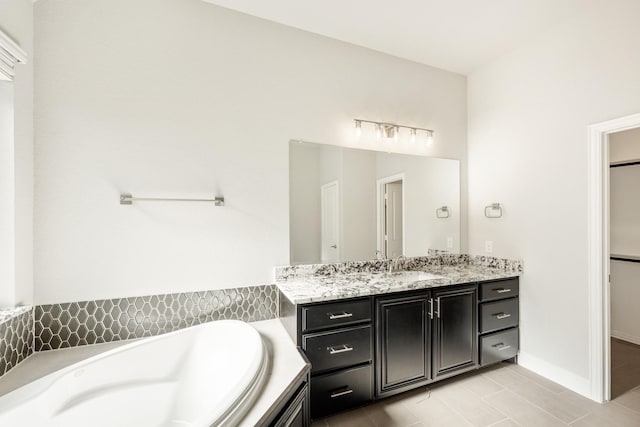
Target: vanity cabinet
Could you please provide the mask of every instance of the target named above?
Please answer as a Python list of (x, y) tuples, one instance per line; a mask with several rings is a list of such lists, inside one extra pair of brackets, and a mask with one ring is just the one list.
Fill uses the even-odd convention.
[(299, 306), (299, 343), (311, 363), (311, 417), (316, 418), (370, 401), (373, 396), (373, 379), (372, 372), (373, 350), (371, 297), (343, 300), (326, 303)]
[(283, 324), (311, 362), (310, 393), (311, 418), (316, 418), (409, 390), (474, 369), (514, 357), (518, 350), (518, 278), (485, 282), (478, 282), (315, 303), (293, 304), (284, 295), (280, 294), (280, 317)]
[(480, 365), (484, 366), (516, 357), (519, 346), (519, 282), (517, 278), (504, 280), (492, 281), (479, 284), (480, 293), (479, 314), (480, 323), (479, 328), (480, 354)]
[(432, 300), (429, 293), (422, 292), (416, 295), (408, 296), (391, 296), (379, 297), (375, 299), (376, 313), (376, 396), (384, 396), (394, 394), (426, 383), (431, 378), (430, 367), (431, 320), (429, 316)]
[(433, 291), (424, 291), (408, 296), (404, 294), (375, 298), (376, 314), (376, 396), (381, 397), (409, 390), (439, 379), (445, 378), (476, 367), (478, 358), (477, 347), (477, 289), (475, 285), (459, 288), (449, 288)]
[(476, 368), (478, 364), (477, 335), (477, 287), (473, 285), (455, 289), (443, 289), (433, 291), (433, 301), (434, 306), (433, 315), (433, 380), (443, 379)]

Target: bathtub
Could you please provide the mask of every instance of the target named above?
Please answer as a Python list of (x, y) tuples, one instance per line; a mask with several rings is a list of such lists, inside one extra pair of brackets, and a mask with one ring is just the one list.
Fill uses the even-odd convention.
[(98, 427), (189, 426), (232, 426), (238, 423), (259, 393), (267, 371), (268, 361), (267, 351), (259, 333), (247, 323), (233, 320), (223, 320), (133, 342), (90, 358), (55, 372), (28, 384), (0, 398), (0, 426)]

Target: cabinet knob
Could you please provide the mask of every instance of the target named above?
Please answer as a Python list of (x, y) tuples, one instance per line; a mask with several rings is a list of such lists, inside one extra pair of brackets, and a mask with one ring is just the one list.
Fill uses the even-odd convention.
[(497, 317), (496, 318), (500, 320), (511, 317), (511, 314), (507, 313), (500, 313), (493, 316)]

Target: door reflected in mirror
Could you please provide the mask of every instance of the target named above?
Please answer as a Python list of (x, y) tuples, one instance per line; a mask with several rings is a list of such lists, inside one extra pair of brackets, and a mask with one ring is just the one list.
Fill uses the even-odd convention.
[[(395, 258), (401, 255), (410, 257), (427, 255), (435, 251), (458, 253), (460, 249), (460, 174), (459, 161), (455, 160), (364, 150), (312, 143), (291, 141), (289, 154), (290, 184), (290, 264), (305, 264), (368, 260), (378, 258)], [(443, 207), (447, 207), (448, 216), (437, 215)]]

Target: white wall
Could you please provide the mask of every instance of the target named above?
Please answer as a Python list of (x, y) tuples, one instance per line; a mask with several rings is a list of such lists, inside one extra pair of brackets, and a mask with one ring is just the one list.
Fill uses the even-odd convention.
[[(353, 117), (410, 124), (436, 129), (434, 145), (429, 150), (399, 143), (397, 151), (460, 159), (466, 171), (466, 77), (428, 67), (230, 11), (196, 0), (39, 0), (35, 5), (37, 62), (36, 67), (36, 302), (41, 303), (261, 284), (273, 280), (273, 266), (289, 263), (288, 141), (293, 138), (372, 148), (376, 141), (353, 142)], [(223, 208), (184, 204), (141, 204), (121, 207), (117, 200), (121, 190), (142, 196), (207, 196), (222, 193), (228, 204)]]
[(343, 150), (343, 161), (342, 180), (341, 184), (343, 236), (342, 241), (343, 247), (342, 258), (346, 261), (358, 261), (376, 258), (376, 176), (375, 169), (377, 152), (367, 151)]
[(636, 160), (640, 160), (640, 128), (637, 128), (611, 134), (609, 138), (609, 159), (611, 163), (614, 163), (622, 161)]
[[(616, 0), (589, 7), (576, 13), (570, 21), (540, 34), (535, 40), (496, 60), (469, 76), (469, 248), (471, 253), (483, 253), (485, 239), (494, 241), (494, 256), (522, 257), (525, 273), (521, 280), (521, 363), (580, 392), (589, 393), (589, 354), (587, 262), (587, 125), (640, 112), (640, 27), (636, 24), (640, 11), (640, 2), (633, 0)], [(498, 201), (505, 206), (504, 218), (490, 221), (483, 216), (483, 206)]]
[(640, 256), (640, 199), (637, 195), (637, 189), (640, 182), (640, 164), (630, 166), (611, 168), (610, 174), (610, 252), (614, 254)]
[[(13, 83), (14, 115), (12, 160), (13, 174), (12, 180), (13, 194), (11, 199), (2, 201), (2, 215), (7, 212), (4, 208), (9, 208), (13, 223), (13, 237), (3, 233), (3, 239), (13, 240), (13, 254), (7, 258), (3, 257), (0, 261), (13, 263), (9, 268), (6, 264), (2, 270), (8, 271), (9, 279), (4, 274), (2, 280), (11, 280), (11, 283), (0, 283), (1, 293), (0, 306), (33, 303), (33, 150), (33, 4), (31, 0), (2, 0), (0, 4), (0, 28), (16, 42), (28, 54), (28, 64), (16, 65), (16, 75)], [(7, 159), (3, 159), (3, 167), (6, 166)]]
[[(410, 257), (427, 255), (429, 249), (448, 250), (455, 253), (460, 252), (460, 175), (458, 161), (449, 159), (427, 159), (419, 157), (409, 158), (405, 156), (381, 153), (377, 157), (377, 180), (404, 173), (404, 194), (405, 220), (404, 224), (405, 234), (405, 255)], [(446, 219), (436, 218), (436, 209), (443, 206), (449, 206), (451, 216)], [(447, 249), (447, 240), (450, 236), (454, 246)]]
[[(320, 216), (321, 209), (320, 192), (320, 172), (319, 151), (317, 145), (292, 142), (290, 146), (290, 157), (296, 160), (289, 163), (289, 196), (290, 200), (289, 225), (291, 264), (305, 264), (316, 263), (320, 258), (321, 239)], [(309, 191), (309, 189), (316, 189), (316, 191)]]

